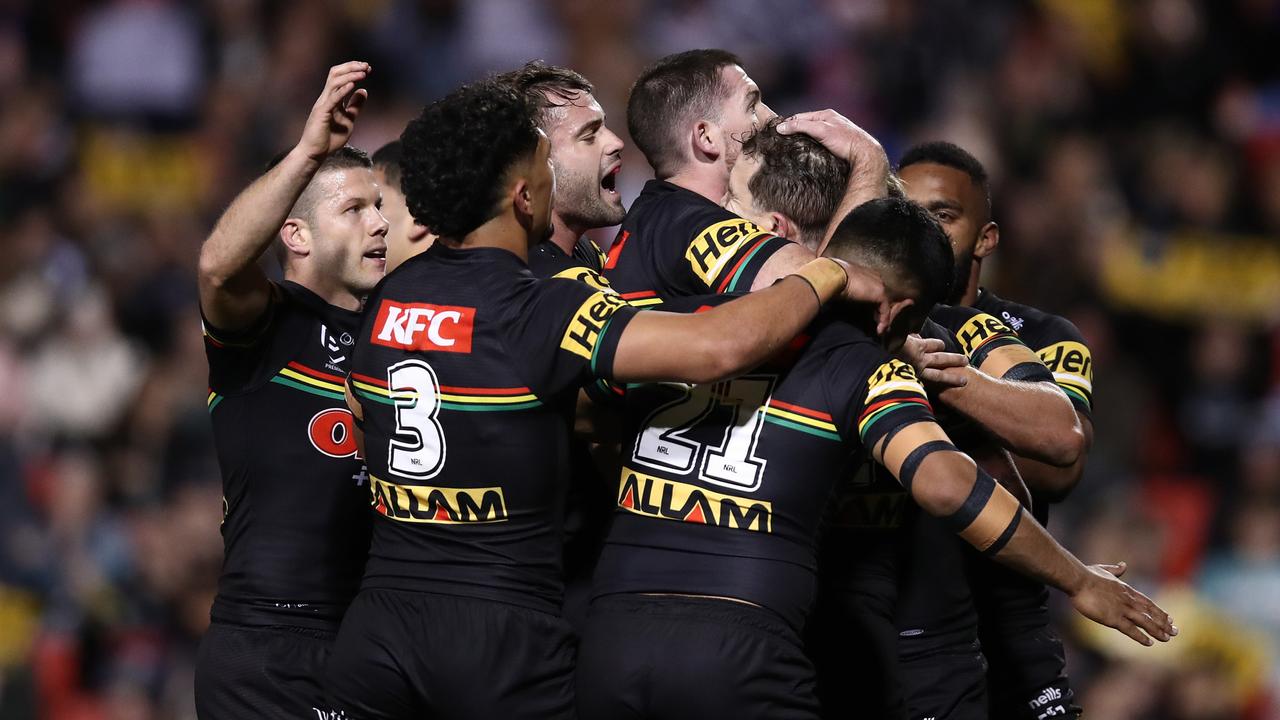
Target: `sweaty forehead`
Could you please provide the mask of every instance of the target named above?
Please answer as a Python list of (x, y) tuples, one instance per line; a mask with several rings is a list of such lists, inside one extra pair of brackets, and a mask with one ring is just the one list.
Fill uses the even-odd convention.
[(590, 122), (604, 116), (603, 109), (592, 94), (578, 90), (567, 97), (553, 92), (544, 93), (552, 106), (544, 111), (548, 126), (547, 130), (552, 133), (564, 131), (573, 132)]

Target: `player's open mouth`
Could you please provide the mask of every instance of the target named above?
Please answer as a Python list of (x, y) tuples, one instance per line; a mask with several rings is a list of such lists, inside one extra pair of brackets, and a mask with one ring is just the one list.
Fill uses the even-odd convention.
[(617, 176), (621, 169), (621, 164), (615, 166), (605, 174), (601, 181), (601, 187), (608, 192), (616, 194), (616, 182)]
[(386, 247), (381, 247), (365, 252), (363, 256), (366, 258), (385, 263), (386, 253)]

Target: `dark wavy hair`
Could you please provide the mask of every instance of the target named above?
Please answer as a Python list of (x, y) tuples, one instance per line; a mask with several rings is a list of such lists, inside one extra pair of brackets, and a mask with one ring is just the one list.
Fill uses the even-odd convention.
[(442, 99), (426, 106), (417, 118), (410, 122), (401, 136), (401, 186), (410, 213), (417, 222), (448, 238), (461, 238), (496, 215), (503, 193), (505, 179), (512, 166), (535, 152), (539, 139), (535, 108), (509, 85), (491, 79), (460, 87)]
[(767, 212), (781, 212), (797, 223), (800, 236), (792, 238), (816, 248), (823, 239), (827, 226), (843, 197), (850, 171), (849, 162), (831, 153), (815, 140), (804, 134), (781, 135), (775, 130), (782, 119), (775, 117), (745, 140), (742, 149), (743, 156), (757, 157), (761, 165), (748, 184), (756, 209)]

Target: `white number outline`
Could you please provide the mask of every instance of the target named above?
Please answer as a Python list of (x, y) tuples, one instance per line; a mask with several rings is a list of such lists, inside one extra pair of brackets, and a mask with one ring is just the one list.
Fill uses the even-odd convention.
[[(777, 381), (777, 375), (760, 374), (743, 376), (709, 385), (672, 385), (683, 389), (683, 395), (658, 407), (647, 416), (632, 452), (632, 461), (643, 466), (685, 475), (698, 468), (698, 479), (706, 483), (743, 492), (754, 492), (762, 485), (767, 460), (756, 455), (760, 435), (763, 429), (765, 412)], [(710, 474), (709, 463), (714, 459), (727, 459), (726, 452), (731, 445), (742, 445), (741, 435), (744, 431), (750, 434), (742, 457), (736, 461), (753, 468), (751, 483), (745, 484)], [(717, 447), (687, 439), (683, 434), (705, 420), (717, 407), (723, 405), (732, 407), (733, 418)], [(666, 442), (690, 451), (688, 461), (673, 463), (656, 456), (656, 444)], [(762, 381), (766, 384), (762, 396), (734, 391), (748, 382), (757, 383)], [(740, 423), (744, 406), (757, 397), (761, 399), (744, 423)]]
[[(443, 429), (438, 419), (440, 408), (439, 380), (432, 367), (420, 359), (407, 359), (390, 366), (386, 372), (388, 389), (395, 406), (395, 434), (388, 441), (388, 469), (390, 473), (407, 479), (418, 480), (431, 479), (442, 471), (446, 460), (447, 450)], [(410, 453), (415, 457), (424, 452), (432, 453), (426, 432), (429, 428), (432, 432), (438, 451), (433, 465), (427, 470), (416, 470), (408, 466), (411, 460), (402, 453)], [(406, 369), (426, 370), (430, 379), (430, 387), (423, 389), (410, 384), (405, 386), (397, 385), (395, 375)], [(425, 395), (429, 395), (430, 408), (424, 423), (408, 421), (405, 416), (407, 411), (420, 411)], [(397, 464), (397, 450), (409, 462)], [(398, 436), (411, 436), (417, 439), (411, 442), (397, 439)]]

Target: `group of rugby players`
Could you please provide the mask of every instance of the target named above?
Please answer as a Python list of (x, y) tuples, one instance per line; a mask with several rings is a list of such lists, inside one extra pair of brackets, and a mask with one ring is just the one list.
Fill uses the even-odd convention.
[[(1080, 716), (1064, 672), (1063, 648), (1048, 626), (1046, 585), (1061, 589), (1080, 613), (1148, 645), (1177, 634), (1167, 614), (1117, 578), (1124, 566), (1085, 566), (1046, 534), (1047, 508), (1077, 483), (1092, 435), (1090, 353), (1070, 322), (979, 289), (980, 264), (999, 244), (983, 167), (960, 147), (936, 142), (909, 150), (894, 173), (877, 141), (832, 110), (775, 118), (736, 56), (700, 49), (662, 58), (636, 80), (626, 108), (629, 133), (657, 176), (626, 211), (615, 188), (624, 143), (609, 129), (590, 83), (575, 71), (538, 63), (464, 87), (430, 105), (373, 159), (346, 144), (367, 97), (365, 62), (334, 66), (297, 142), (230, 205), (201, 249), (198, 278), (210, 371), (209, 404), (224, 481), (224, 569), (197, 665), (196, 704), (201, 718), (720, 718), (724, 717), (1029, 718)], [(589, 584), (585, 619), (564, 611), (566, 573)], [(606, 258), (584, 234), (622, 224)], [(271, 282), (257, 262), (274, 246), (285, 280)]]

